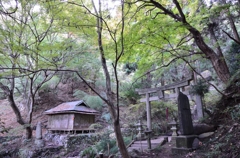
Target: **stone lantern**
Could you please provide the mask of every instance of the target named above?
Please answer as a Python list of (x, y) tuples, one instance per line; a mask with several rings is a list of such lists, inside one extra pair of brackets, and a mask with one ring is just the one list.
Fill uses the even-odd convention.
[(170, 123), (168, 124), (172, 126), (171, 129), (173, 131), (172, 136), (177, 136), (177, 124), (175, 120), (174, 120)]
[(137, 128), (138, 133), (136, 137), (138, 138), (136, 139), (138, 139), (142, 140), (140, 139), (144, 138), (143, 129), (143, 125), (140, 119), (139, 118), (139, 122), (136, 124), (135, 125), (136, 129)]

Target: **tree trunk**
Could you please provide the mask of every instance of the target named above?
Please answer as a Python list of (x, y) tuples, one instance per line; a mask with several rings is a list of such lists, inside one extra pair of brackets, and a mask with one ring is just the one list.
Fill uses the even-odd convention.
[[(110, 111), (114, 124), (114, 130), (116, 137), (118, 146), (123, 158), (130, 158), (122, 136), (120, 128), (119, 119), (119, 109), (117, 104), (117, 113), (116, 113), (114, 104), (114, 100), (113, 93), (111, 87), (111, 80), (110, 75), (108, 69), (106, 60), (103, 47), (102, 38), (103, 20), (100, 18), (98, 17), (102, 17), (101, 10), (101, 1), (99, 0), (99, 5), (98, 3), (99, 9), (99, 13), (97, 10), (94, 5), (94, 9), (97, 16), (96, 21), (97, 19), (97, 25), (98, 45), (100, 53), (101, 58), (101, 62), (104, 73), (106, 80), (106, 85), (107, 99), (105, 102), (107, 103), (109, 111)], [(93, 0), (92, 0), (92, 4), (94, 4)], [(117, 83), (118, 85), (118, 81), (116, 81)]]
[(147, 72), (146, 78), (147, 76), (146, 81), (146, 88), (150, 88), (152, 84), (152, 76), (150, 72)]
[[(228, 17), (231, 27), (235, 40), (238, 40), (236, 41), (240, 42), (240, 38), (235, 25), (233, 19), (231, 15), (228, 16)], [(230, 13), (229, 12), (229, 14), (230, 14)]]
[(16, 115), (17, 121), (19, 124), (24, 125), (25, 123), (17, 106), (14, 100), (13, 93), (12, 91), (9, 91), (9, 93), (7, 97), (11, 107), (12, 108), (15, 115)]
[(212, 23), (208, 24), (208, 29), (210, 33), (210, 37), (212, 40), (213, 44), (216, 48), (217, 54), (221, 55), (222, 57), (223, 55), (222, 50), (220, 45), (215, 34), (214, 29), (216, 26), (217, 28), (217, 24), (215, 23)]
[(166, 85), (165, 84), (164, 74), (161, 75), (161, 81), (160, 79), (161, 85), (162, 86)]
[(178, 1), (179, 0), (173, 0), (173, 2), (175, 5), (179, 13), (180, 14), (175, 14), (170, 10), (166, 8), (160, 3), (156, 1), (152, 0), (150, 0), (150, 4), (151, 3), (156, 7), (162, 11), (167, 15), (179, 22), (183, 24), (188, 31), (193, 35), (194, 40), (198, 47), (206, 56), (211, 62), (218, 76), (222, 82), (226, 83), (229, 81), (230, 77), (230, 73), (224, 57), (223, 55), (219, 54), (219, 55), (214, 52), (205, 42), (199, 31), (187, 22), (186, 18), (182, 10), (181, 6)]
[(31, 139), (32, 137), (32, 131), (31, 126), (30, 124), (26, 124), (22, 117), (20, 112), (14, 100), (13, 93), (14, 92), (10, 91), (8, 97), (7, 97), (11, 107), (12, 108), (15, 115), (17, 119), (17, 121), (20, 125), (25, 126), (26, 133), (25, 135), (26, 139)]
[(129, 155), (123, 139), (121, 131), (119, 119), (119, 115), (117, 115), (116, 110), (115, 110), (113, 102), (108, 102), (108, 108), (111, 115), (112, 119), (114, 123), (113, 126), (114, 124), (114, 130), (117, 142), (118, 147), (121, 154), (123, 158), (130, 158), (130, 156)]
[(191, 33), (192, 34), (195, 41), (200, 50), (202, 51), (211, 62), (215, 71), (222, 82), (226, 83), (229, 81), (230, 77), (230, 73), (224, 57), (223, 54), (217, 54), (204, 42), (203, 37), (202, 37), (200, 32), (187, 23), (186, 22), (187, 27), (186, 25), (187, 28)]
[(128, 155), (127, 149), (125, 145), (124, 140), (121, 133), (121, 129), (120, 127), (119, 120), (116, 120), (114, 123), (114, 129), (117, 140), (117, 143), (121, 154), (123, 158), (129, 158), (129, 153)]
[(25, 135), (26, 139), (31, 139), (32, 137), (32, 129), (30, 125), (29, 124), (25, 126), (28, 126), (25, 128), (26, 132)]

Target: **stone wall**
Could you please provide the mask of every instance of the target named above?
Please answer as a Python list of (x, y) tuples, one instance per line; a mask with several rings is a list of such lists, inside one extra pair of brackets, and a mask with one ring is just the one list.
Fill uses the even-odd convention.
[(76, 148), (78, 148), (80, 151), (88, 147), (89, 146), (94, 144), (100, 140), (100, 136), (99, 135), (94, 133), (88, 134), (76, 134), (72, 135), (68, 134), (59, 134), (47, 133), (44, 137), (45, 141), (51, 143), (55, 146), (63, 146), (67, 151), (71, 151), (75, 149)]
[(43, 138), (45, 142), (45, 146), (40, 148), (35, 145), (31, 145), (30, 141), (28, 145), (23, 147), (19, 149), (18, 156), (20, 158), (35, 158), (42, 157), (47, 158), (68, 157), (72, 157), (68, 155), (75, 154), (75, 156), (78, 156), (80, 152), (91, 145), (95, 144), (96, 142), (100, 140), (100, 136), (96, 134), (75, 134), (77, 135), (61, 134), (48, 133), (43, 136)]

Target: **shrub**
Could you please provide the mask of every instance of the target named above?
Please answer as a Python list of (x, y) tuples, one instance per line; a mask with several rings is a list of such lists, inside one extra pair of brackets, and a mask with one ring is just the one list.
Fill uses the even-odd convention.
[(131, 103), (136, 103), (136, 102), (140, 97), (136, 91), (134, 90), (140, 86), (136, 85), (133, 85), (129, 83), (122, 83), (120, 87), (120, 93), (121, 97), (128, 99), (130, 102)]
[(229, 67), (229, 69), (232, 76), (239, 68), (240, 66), (240, 45), (235, 43), (236, 42), (233, 42), (229, 50), (226, 55), (226, 60)]
[(79, 90), (74, 90), (73, 96), (78, 99), (81, 99), (83, 98), (88, 94), (83, 91)]
[(204, 97), (204, 94), (208, 92), (209, 91), (208, 88), (209, 90), (209, 85), (204, 81), (200, 79), (201, 80), (198, 80), (196, 84), (191, 86), (190, 91), (191, 94), (196, 95), (196, 94), (201, 96)]
[(111, 121), (111, 117), (110, 113), (103, 113), (101, 117), (103, 119), (107, 122), (110, 123)]
[[(111, 138), (109, 137), (110, 133), (110, 131), (106, 131), (101, 137), (102, 138), (99, 142), (94, 145), (87, 148), (80, 153), (80, 156), (86, 156), (90, 158), (93, 158), (97, 156), (99, 152), (106, 154), (104, 155), (112, 154), (116, 154), (118, 151), (118, 147), (116, 143), (116, 139), (115, 138)], [(124, 137), (124, 141), (125, 145), (126, 145), (130, 144), (131, 140), (131, 137)]]
[(0, 119), (0, 133), (2, 134), (7, 133), (9, 129), (5, 127), (5, 123), (3, 121), (2, 122), (0, 117)]
[(97, 96), (92, 96), (88, 95), (83, 98), (83, 99), (90, 107), (94, 109), (99, 110), (104, 106), (104, 104), (101, 98)]

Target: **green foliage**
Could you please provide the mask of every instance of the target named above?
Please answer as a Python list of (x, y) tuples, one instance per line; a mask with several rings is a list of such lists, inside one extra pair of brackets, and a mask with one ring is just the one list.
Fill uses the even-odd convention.
[(6, 97), (5, 93), (0, 89), (0, 99), (5, 99)]
[(240, 104), (238, 104), (232, 107), (228, 107), (222, 112), (228, 114), (229, 114), (232, 120), (237, 121), (239, 121), (240, 119)]
[(0, 133), (3, 134), (8, 132), (9, 130), (9, 128), (7, 128), (6, 129), (5, 124), (1, 119), (0, 117)]
[[(60, 81), (60, 78), (58, 76), (54, 76), (47, 82), (46, 82), (41, 86), (40, 90), (44, 92), (48, 92), (56, 88), (56, 87)], [(40, 75), (38, 78), (37, 76), (36, 83), (34, 84), (39, 84), (43, 79), (42, 75), (41, 77)]]
[[(221, 96), (220, 94), (215, 91), (211, 91), (211, 92), (204, 94), (204, 99), (206, 106), (208, 106), (209, 109), (209, 106), (214, 105), (220, 100)], [(211, 108), (213, 108), (212, 106)]]
[(101, 118), (105, 120), (106, 122), (111, 123), (111, 114), (107, 112), (105, 113), (103, 113), (101, 117)]
[(98, 110), (102, 109), (103, 105), (104, 107), (104, 102), (102, 100), (99, 96), (93, 96), (89, 95), (83, 91), (79, 90), (75, 90), (73, 94), (74, 97), (80, 99), (84, 100), (91, 108)]
[[(152, 123), (153, 130), (156, 135), (167, 132), (168, 124), (172, 119), (176, 120), (177, 116), (177, 109), (178, 111), (177, 105), (176, 103), (169, 101), (159, 101), (155, 102), (151, 102)], [(128, 120), (129, 127), (133, 127), (134, 129), (134, 125), (139, 121), (137, 120), (141, 119), (143, 124), (145, 124), (147, 119), (146, 116), (146, 107), (145, 103), (138, 103), (140, 104), (129, 105), (128, 111), (126, 114), (127, 117), (124, 119)], [(168, 107), (168, 119), (167, 121), (166, 110)]]
[(235, 43), (232, 43), (230, 47), (229, 51), (227, 51), (226, 56), (227, 62), (229, 66), (229, 68), (231, 75), (235, 74), (238, 69), (239, 69), (240, 65), (240, 45)]
[[(177, 109), (178, 111), (177, 105), (176, 103), (169, 101), (161, 101), (159, 102), (153, 102), (152, 105), (152, 110), (151, 108), (152, 115), (153, 129), (156, 134), (165, 133), (167, 131), (168, 127), (168, 123), (172, 121), (177, 119)], [(168, 121), (167, 118), (166, 111), (168, 108)]]
[(196, 95), (196, 94), (200, 96), (204, 97), (204, 94), (208, 92), (209, 92), (209, 86), (205, 81), (200, 79), (201, 80), (198, 80), (196, 84), (191, 86), (190, 93)]
[(87, 156), (89, 158), (95, 158), (95, 157), (97, 153), (97, 152), (94, 147), (95, 146), (90, 146), (92, 147), (89, 147), (80, 152), (80, 156), (82, 157)]
[(144, 118), (142, 117), (146, 116), (145, 111), (146, 105), (143, 103), (139, 103), (137, 104), (133, 104), (129, 105), (128, 111), (126, 115), (127, 116), (126, 119), (129, 120), (129, 123), (137, 122), (139, 119), (140, 118)]
[[(115, 138), (110, 138), (110, 131), (106, 131), (101, 137), (101, 140), (94, 145), (87, 148), (80, 153), (80, 156), (87, 156), (89, 158), (93, 158), (97, 156), (100, 152), (105, 154), (106, 156), (109, 152), (109, 154), (116, 154), (118, 151), (118, 147)], [(124, 137), (124, 141), (125, 145), (128, 145), (131, 141), (131, 137)]]
[(126, 82), (123, 82), (120, 86), (120, 94), (122, 98), (123, 96), (125, 100), (125, 98), (127, 99), (131, 102), (129, 103), (136, 103), (136, 102), (140, 97), (136, 91), (134, 90), (140, 86), (139, 84), (134, 84), (134, 85), (130, 83)]
[(173, 117), (172, 120), (175, 116), (175, 112), (177, 112), (178, 108), (176, 103), (171, 101), (160, 101), (158, 102), (153, 102), (152, 105), (152, 111), (153, 117), (156, 115), (160, 115), (161, 117), (165, 117), (166, 119), (166, 110), (168, 107), (168, 111), (171, 118), (171, 116)]
[(205, 153), (205, 156), (209, 158), (218, 157), (220, 154), (221, 156), (221, 151), (219, 150), (223, 145), (224, 147), (226, 143), (220, 143), (216, 144), (214, 147), (213, 145), (211, 149), (210, 147), (210, 151)]
[(79, 90), (74, 90), (73, 96), (78, 99), (83, 99), (84, 97), (88, 95), (88, 94), (83, 91)]
[(226, 92), (231, 93), (236, 93), (232, 96), (235, 97), (236, 97), (236, 98), (240, 96), (239, 94), (240, 82), (240, 69), (238, 69), (232, 76), (229, 81), (227, 85), (227, 88), (225, 90)]
[(8, 130), (8, 131), (7, 135), (10, 136), (14, 136), (19, 135), (23, 133), (24, 127), (19, 125), (20, 126), (16, 126)]
[(97, 79), (95, 83), (95, 86), (101, 88), (106, 88), (106, 84), (104, 83), (106, 83), (104, 79)]
[(47, 81), (49, 82), (43, 83), (46, 84), (52, 89), (56, 88), (56, 87), (59, 83), (60, 82), (60, 78), (59, 77), (55, 75), (55, 76), (52, 77), (51, 80)]
[(92, 124), (88, 127), (90, 128), (97, 129), (98, 130), (103, 128), (103, 126), (102, 125), (98, 123), (93, 123), (95, 124)]
[(131, 73), (136, 71), (137, 67), (137, 64), (135, 63), (131, 63), (127, 62), (125, 65), (124, 63), (123, 70), (127, 75), (131, 74)]
[(98, 96), (95, 96), (87, 95), (83, 98), (82, 98), (90, 107), (94, 109), (99, 110), (104, 106), (104, 103), (102, 99)]

